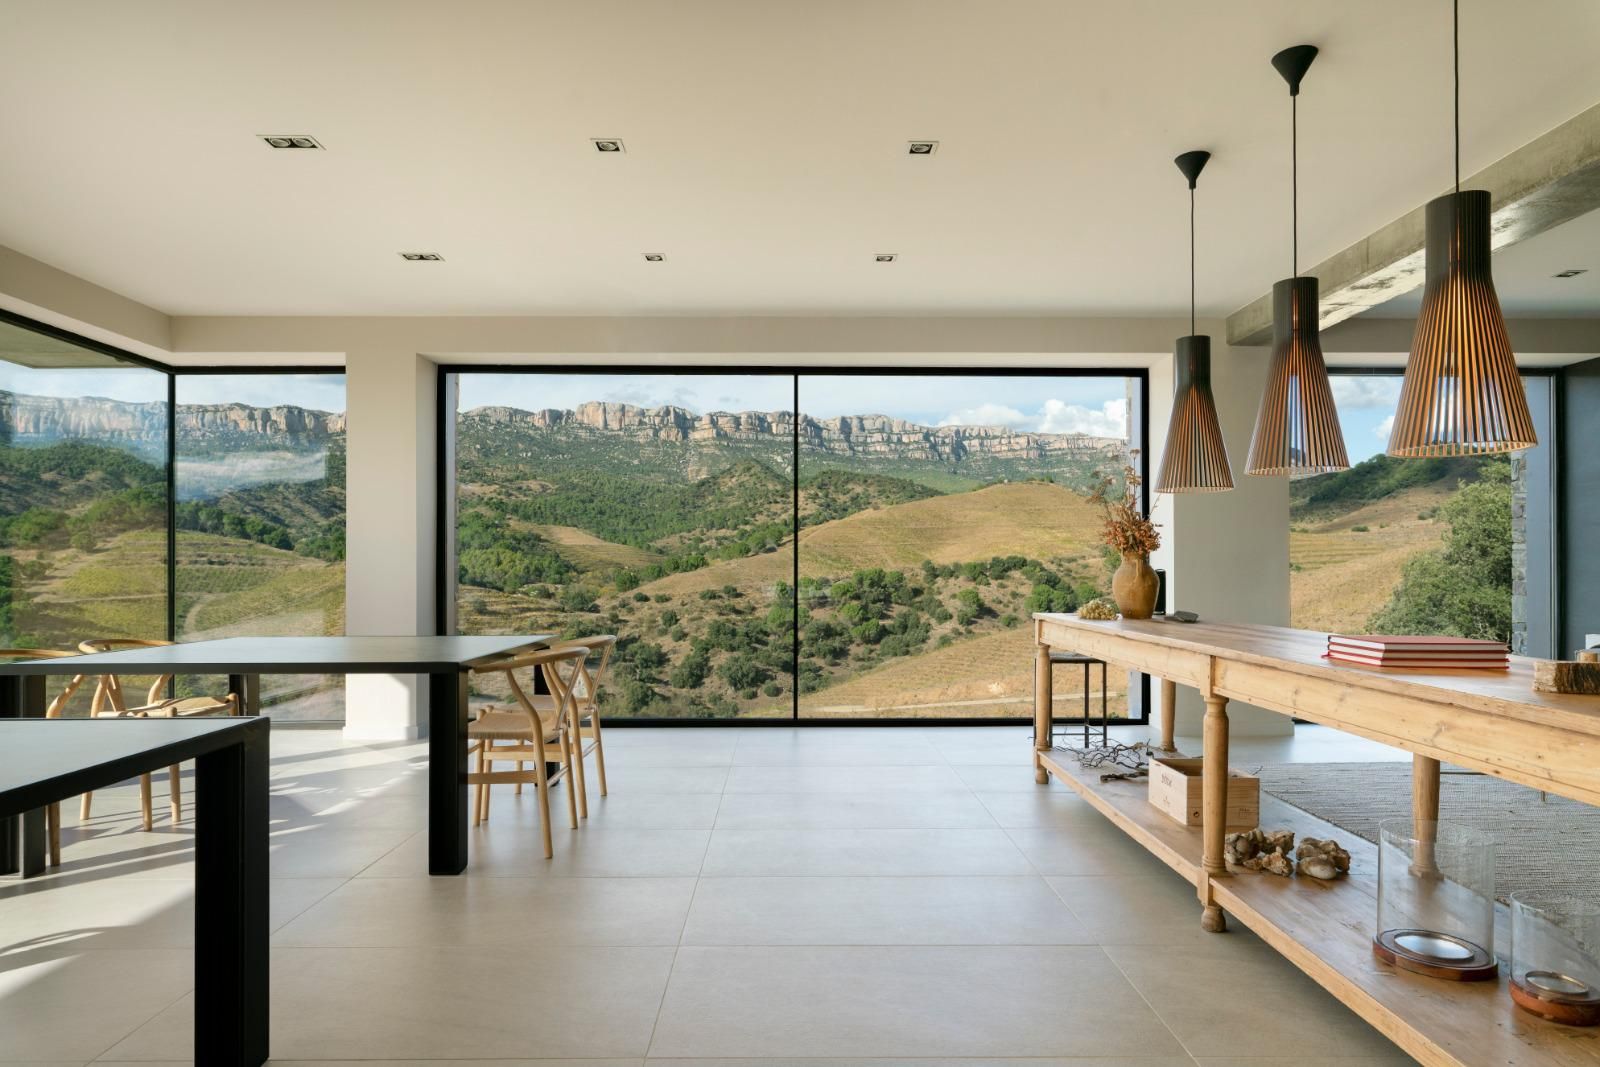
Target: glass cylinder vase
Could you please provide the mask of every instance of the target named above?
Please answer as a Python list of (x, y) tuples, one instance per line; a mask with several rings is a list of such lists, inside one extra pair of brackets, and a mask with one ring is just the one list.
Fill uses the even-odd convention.
[(1600, 1024), (1600, 902), (1552, 893), (1531, 892), (1513, 894), (1510, 899), (1511, 923), (1511, 997), (1518, 1006), (1550, 1021), (1571, 1025), (1589, 1026)]
[(1494, 848), (1491, 838), (1467, 827), (1435, 822), (1416, 823), (1407, 819), (1384, 821), (1380, 828), (1378, 876), (1378, 922), (1372, 950), (1379, 959), (1405, 970), (1449, 980), (1483, 980), (1495, 978), (1498, 969), (1493, 950), (1494, 920)]

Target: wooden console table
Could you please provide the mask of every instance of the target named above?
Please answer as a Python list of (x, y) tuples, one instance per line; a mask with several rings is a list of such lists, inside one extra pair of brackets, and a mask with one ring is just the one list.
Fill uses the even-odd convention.
[[(1263, 795), (1261, 825), (1292, 827), (1299, 836), (1337, 836), (1353, 853), (1351, 876), (1334, 884), (1256, 875), (1229, 877), (1223, 858), (1229, 700), (1237, 700), (1413, 752), (1413, 814), (1417, 821), (1437, 821), (1440, 760), (1590, 804), (1600, 804), (1600, 698), (1533, 692), (1532, 661), (1514, 656), (1509, 672), (1387, 670), (1335, 665), (1324, 659), (1326, 634), (1255, 625), (1120, 620), (1090, 621), (1045, 612), (1034, 616), (1037, 647), (1034, 768), (1041, 784), (1053, 774), (1198, 889), (1204, 929), (1221, 932), (1229, 912), (1421, 1062), (1428, 1064), (1600, 1065), (1600, 1032), (1549, 1024), (1513, 1007), (1505, 982), (1449, 983), (1400, 972), (1372, 958), (1370, 946), (1376, 920), (1376, 846)], [(1191, 686), (1203, 696), (1203, 827), (1182, 827), (1148, 805), (1145, 782), (1102, 782), (1050, 748), (1051, 693), (1049, 659), (1051, 650), (1076, 652), (1159, 677), (1164, 682), (1163, 742), (1172, 742), (1171, 698), (1176, 684)]]

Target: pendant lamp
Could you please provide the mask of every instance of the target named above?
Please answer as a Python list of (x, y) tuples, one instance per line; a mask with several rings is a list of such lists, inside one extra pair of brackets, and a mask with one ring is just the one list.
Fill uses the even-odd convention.
[(1425, 215), (1426, 281), (1422, 304), (1387, 450), (1394, 457), (1430, 457), (1503, 453), (1533, 447), (1537, 439), (1491, 275), (1490, 196), (1486, 190), (1460, 190), (1460, 64), (1458, 0), (1452, 0), (1454, 30), (1455, 192), (1429, 201)]
[(1298, 275), (1297, 146), (1297, 100), (1301, 81), (1318, 53), (1317, 47), (1301, 44), (1273, 55), (1271, 62), (1288, 84), (1291, 101), (1292, 276), (1273, 285), (1273, 359), (1255, 425), (1246, 472), (1252, 475), (1288, 475), (1291, 479), (1348, 469), (1349, 463), (1320, 343), (1318, 279)]
[(1176, 385), (1163, 458), (1155, 489), (1157, 493), (1213, 492), (1233, 489), (1230, 467), (1212, 393), (1210, 379), (1210, 336), (1195, 335), (1195, 280), (1194, 193), (1199, 175), (1211, 156), (1207, 151), (1191, 151), (1178, 156), (1174, 161), (1187, 180), (1190, 196), (1191, 335), (1179, 338), (1175, 345)]

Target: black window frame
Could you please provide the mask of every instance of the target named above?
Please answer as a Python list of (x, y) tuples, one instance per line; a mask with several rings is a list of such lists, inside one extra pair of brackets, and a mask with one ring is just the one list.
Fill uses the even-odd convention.
[[(467, 374), (549, 374), (787, 376), (794, 381), (793, 409), (798, 416), (800, 379), (804, 376), (849, 377), (1008, 377), (1131, 378), (1139, 380), (1138, 443), (1142, 506), (1147, 516), (1150, 508), (1150, 371), (1145, 367), (984, 366), (978, 363), (929, 367), (908, 367), (889, 364), (851, 365), (753, 363), (748, 365), (675, 363), (641, 364), (548, 363), (544, 364), (438, 363), (436, 380), (435, 461), (435, 634), (449, 635), (457, 586), (453, 554), (455, 509), (455, 415), (451, 377)], [(805, 717), (799, 713), (798, 684), (792, 687), (790, 718), (733, 718), (611, 717), (607, 726), (711, 728), (766, 727), (910, 727), (1033, 726), (1033, 714), (1011, 717)], [(1128, 687), (1128, 717), (1114, 721), (1119, 724), (1141, 725), (1150, 723), (1150, 676), (1130, 672), (1138, 681)], [(795, 529), (798, 534), (798, 442), (795, 438)], [(799, 553), (796, 549), (792, 587), (798, 596)], [(1057, 723), (1079, 723), (1081, 719), (1057, 716)], [(795, 655), (798, 660), (799, 638), (795, 633)]]

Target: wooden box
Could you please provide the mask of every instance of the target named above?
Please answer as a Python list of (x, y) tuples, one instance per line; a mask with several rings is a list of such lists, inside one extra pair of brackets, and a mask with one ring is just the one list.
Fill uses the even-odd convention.
[[(1175, 820), (1189, 826), (1202, 826), (1202, 760), (1187, 758), (1151, 758), (1149, 772), (1149, 801), (1157, 808)], [(1259, 825), (1259, 778), (1229, 769), (1225, 825), (1228, 830), (1247, 830)]]

